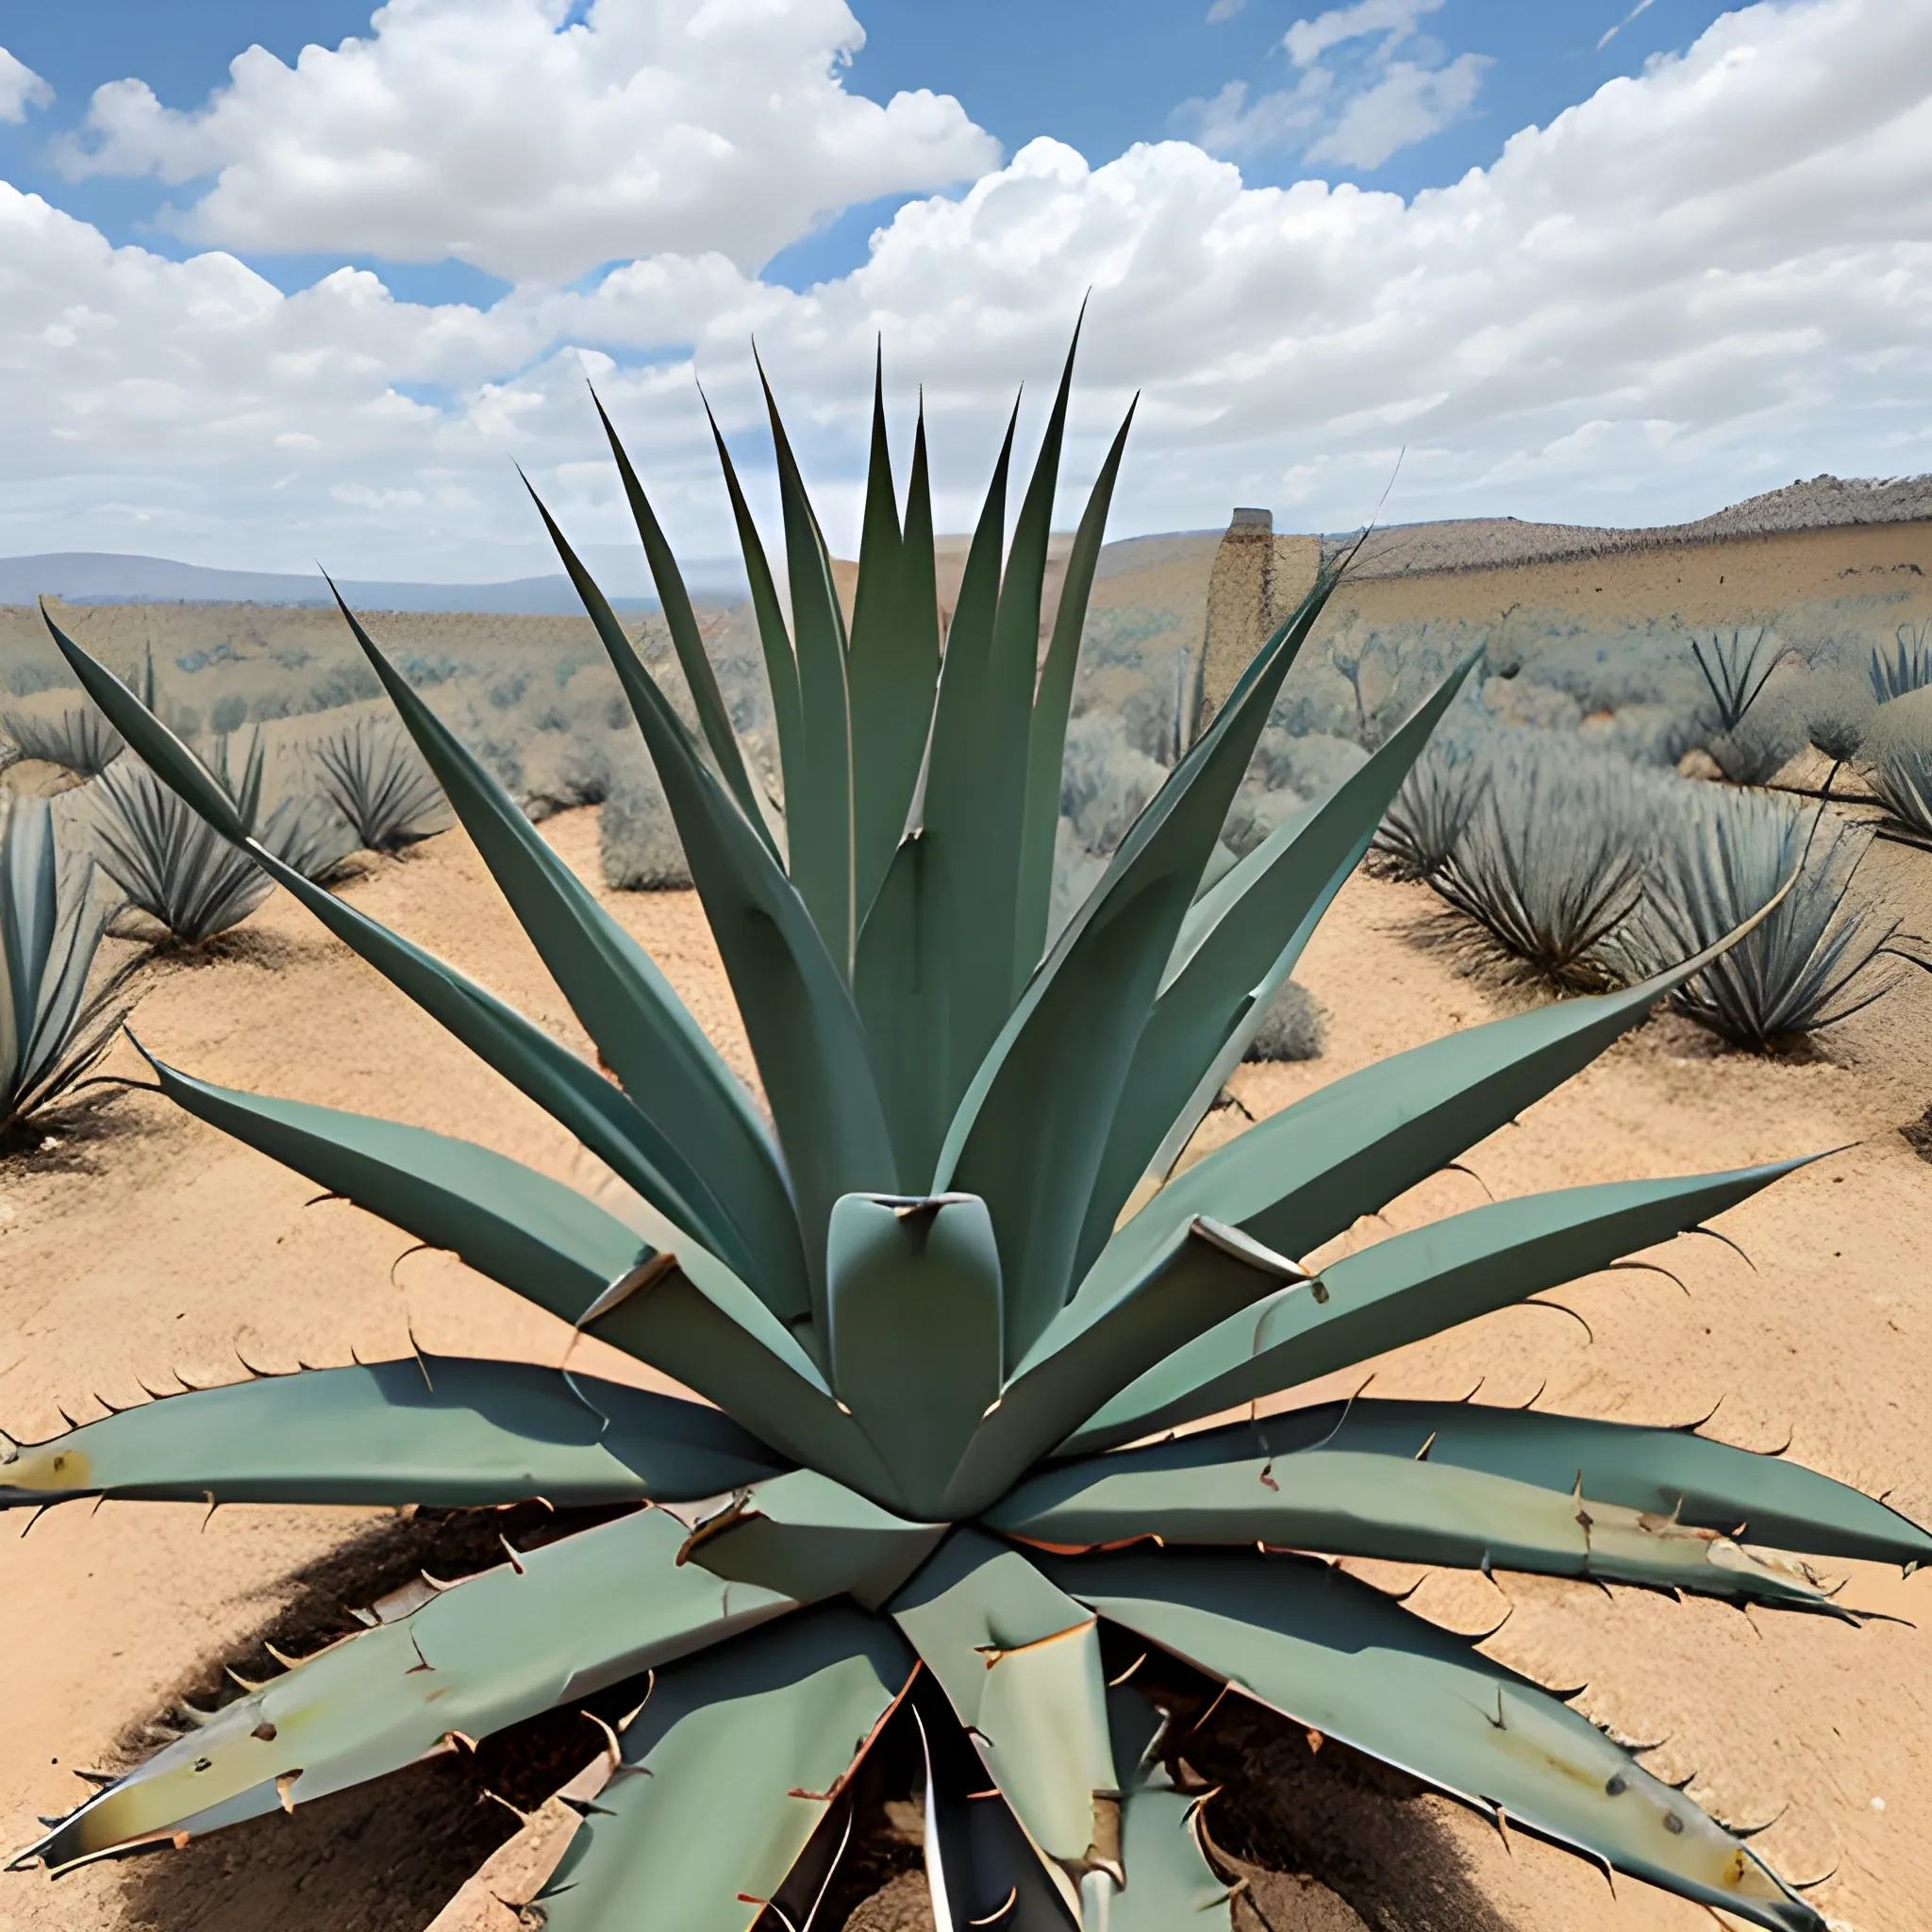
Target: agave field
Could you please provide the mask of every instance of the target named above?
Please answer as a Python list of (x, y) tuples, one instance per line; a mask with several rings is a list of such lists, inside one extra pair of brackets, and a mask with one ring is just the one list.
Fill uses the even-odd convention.
[[(1726, 824), (1721, 877), (1685, 860), (1678, 925), (1646, 927), (1657, 957), (1583, 971), (1646, 897), (1641, 869), (1574, 904), (1541, 901), (1500, 765), (1424, 752), (1474, 668), (1453, 664), (1311, 803), (1228, 852), (1220, 840), (1286, 685), (1336, 586), (1332, 569), (1268, 640), (1206, 727), (1158, 739), (1160, 775), (1075, 902), (1054, 910), (1069, 731), (1086, 610), (1127, 428), (1113, 441), (1080, 523), (1042, 657), (1041, 602), (1072, 361), (1022, 489), (1008, 432), (942, 638), (923, 423), (901, 498), (878, 398), (851, 622), (775, 406), (784, 552), (767, 556), (720, 439), (771, 701), (771, 758), (741, 737), (670, 547), (614, 428), (608, 443), (661, 599), (682, 710), (539, 503), (633, 715), (746, 1029), (761, 1092), (741, 1082), (653, 959), (603, 908), (352, 611), (341, 613), (408, 739), (342, 740), (330, 776), (385, 802), (398, 841), (430, 805), (407, 758), (420, 756), (597, 1052), (595, 1067), (478, 984), (332, 893), (265, 834), (249, 800), (59, 625), (53, 636), (94, 704), (158, 784), (636, 1191), (646, 1234), (561, 1182), (466, 1140), (153, 1067), (177, 1106), (682, 1386), (684, 1398), (532, 1362), (441, 1356), (316, 1371), (173, 1395), (4, 1452), (0, 1503), (33, 1509), (74, 1499), (599, 1509), (601, 1520), (368, 1613), (368, 1627), (231, 1696), (19, 1851), (54, 1870), (274, 1815), (621, 1686), (607, 1781), (530, 1913), (553, 1932), (809, 1925), (854, 1826), (855, 1773), (890, 1730), (917, 1742), (935, 1924), (1147, 1932), (1231, 1924), (1235, 1901), (1182, 1762), (1190, 1716), (1162, 1687), (1189, 1671), (1536, 1835), (1753, 1925), (1824, 1932), (1825, 1919), (1771, 1863), (1568, 1702), (1337, 1564), (1354, 1558), (1593, 1580), (1844, 1621), (1812, 1558), (1923, 1563), (1932, 1536), (1888, 1505), (1802, 1467), (1696, 1435), (1529, 1408), (1359, 1397), (1196, 1428), (1698, 1229), (1810, 1158), (1491, 1201), (1310, 1269), (1304, 1258), (1445, 1167), (1594, 1059), (1666, 998), (1754, 1024), (1778, 956), (1807, 952), (1799, 1006), (1836, 1010), (1874, 934), (1833, 937), (1849, 854), (1817, 854), (1828, 904), (1796, 898), (1786, 822)], [(1579, 943), (1538, 966), (1596, 989), (1463, 1030), (1336, 1079), (1189, 1163), (1184, 1151), (1392, 805), (1398, 862), (1489, 908), (1507, 897), (1521, 946), (1558, 926)]]

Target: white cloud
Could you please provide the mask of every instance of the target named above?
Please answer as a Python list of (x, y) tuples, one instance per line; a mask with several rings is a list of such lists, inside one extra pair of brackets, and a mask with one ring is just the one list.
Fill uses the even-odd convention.
[(1412, 199), (1314, 181), (1264, 190), (1188, 142), (1140, 146), (1099, 168), (1055, 142), (1034, 142), (959, 197), (911, 202), (880, 232), (863, 267), (802, 295), (760, 283), (723, 255), (658, 255), (575, 292), (524, 289), (489, 308), (397, 303), (372, 274), (344, 270), (290, 297), (219, 253), (178, 262), (124, 247), (34, 197), (1, 189), (0, 551), (142, 548), (219, 563), (297, 570), (318, 554), (351, 575), (507, 576), (549, 567), (504, 459), (515, 455), (593, 544), (625, 534), (582, 383), (595, 377), (690, 555), (723, 555), (729, 529), (691, 386), (693, 360), (726, 422), (753, 434), (758, 411), (747, 344), (755, 331), (817, 478), (834, 543), (853, 541), (874, 331), (881, 331), (901, 428), (924, 377), (944, 524), (962, 525), (1020, 377), (1035, 424), (1082, 291), (1091, 288), (1071, 467), (1078, 475), (1137, 387), (1145, 391), (1115, 523), (1119, 530), (1210, 526), (1236, 502), (1273, 502), (1308, 527), (1345, 527), (1373, 508), (1402, 444), (1408, 447), (1390, 517), (1492, 513), (1618, 523), (1692, 515), (1805, 473), (1884, 474), (1932, 469), (1932, 12), (1885, 0), (1783, 0), (1724, 15), (1693, 47), (1511, 139), (1494, 166)]
[(1248, 0), (1213, 0), (1206, 17), (1208, 25), (1219, 25), (1232, 19), (1244, 9)]
[(1624, 16), (1603, 33), (1596, 43), (1596, 51), (1602, 51), (1626, 27), (1652, 6), (1654, 0), (1636, 0), (1636, 3)]
[(1391, 62), (1369, 87), (1352, 95), (1334, 126), (1304, 150), (1302, 158), (1314, 164), (1328, 159), (1352, 168), (1373, 171), (1399, 150), (1444, 128), (1469, 108), (1479, 89), (1483, 73), (1494, 63), (1490, 57), (1465, 52), (1445, 67), (1430, 69), (1404, 60)]
[(55, 99), (53, 89), (46, 81), (5, 48), (0, 46), (0, 122), (24, 123), (28, 106), (46, 107)]
[(561, 0), (393, 0), (375, 13), (370, 37), (305, 49), (292, 69), (258, 45), (232, 62), (229, 83), (192, 113), (163, 108), (143, 81), (120, 80), (96, 91), (82, 135), (58, 151), (68, 175), (152, 175), (173, 185), (215, 178), (172, 223), (185, 240), (234, 249), (367, 252), (396, 260), (460, 259), (511, 281), (565, 281), (617, 258), (718, 251), (751, 271), (833, 209), (890, 193), (924, 192), (974, 177), (998, 161), (998, 147), (950, 96), (904, 92), (883, 106), (844, 91), (839, 72), (865, 38), (843, 0), (596, 0), (580, 21)]
[(1332, 47), (1373, 34), (1386, 35), (1385, 51), (1412, 34), (1419, 17), (1439, 10), (1444, 0), (1355, 0), (1352, 5), (1324, 11), (1312, 20), (1297, 19), (1287, 31), (1282, 43), (1297, 66), (1308, 66)]
[(1307, 146), (1308, 137), (1321, 126), (1334, 77), (1327, 69), (1317, 66), (1305, 71), (1294, 87), (1263, 93), (1250, 103), (1246, 82), (1230, 80), (1213, 99), (1188, 101), (1173, 117), (1176, 127), (1212, 155), (1230, 157)]

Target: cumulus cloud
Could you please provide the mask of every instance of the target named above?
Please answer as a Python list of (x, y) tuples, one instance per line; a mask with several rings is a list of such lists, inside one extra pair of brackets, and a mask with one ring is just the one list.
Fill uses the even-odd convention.
[(792, 412), (836, 545), (854, 541), (874, 332), (881, 330), (902, 430), (923, 376), (945, 524), (963, 525), (1019, 378), (1036, 420), (1083, 291), (1092, 289), (1070, 466), (1076, 485), (1136, 388), (1144, 391), (1115, 524), (1120, 530), (1212, 526), (1234, 502), (1265, 502), (1303, 527), (1344, 528), (1374, 508), (1402, 445), (1408, 447), (1391, 517), (1497, 513), (1619, 523), (1693, 515), (1803, 473), (1890, 474), (1932, 468), (1932, 14), (1884, 0), (1784, 0), (1724, 15), (1693, 47), (1511, 139), (1494, 165), (1408, 200), (1346, 186), (1245, 187), (1238, 168), (1181, 141), (1141, 146), (1097, 168), (1059, 142), (1033, 142), (958, 197), (911, 201), (876, 235), (865, 264), (802, 295), (761, 282), (724, 253), (657, 254), (574, 289), (524, 288), (488, 308), (397, 303), (374, 274), (344, 270), (290, 297), (219, 253), (176, 263), (104, 238), (36, 197), (0, 191), (0, 310), (9, 321), (0, 388), (0, 550), (144, 549), (265, 568), (298, 568), (318, 552), (357, 575), (505, 576), (548, 567), (505, 460), (523, 460), (591, 542), (624, 537), (582, 382), (591, 374), (633, 441), (677, 541), (696, 557), (725, 554), (730, 537), (691, 381), (696, 369), (734, 434), (756, 437), (753, 332)]
[(45, 107), (54, 100), (54, 91), (46, 81), (5, 48), (0, 46), (0, 122), (19, 124), (25, 121), (27, 107)]
[(950, 96), (903, 92), (883, 106), (845, 91), (840, 73), (865, 37), (843, 0), (597, 0), (579, 20), (564, 0), (392, 0), (375, 13), (369, 37), (305, 49), (292, 69), (258, 45), (232, 62), (229, 82), (192, 113), (162, 107), (144, 81), (123, 79), (96, 91), (84, 127), (56, 157), (70, 176), (149, 175), (175, 185), (214, 178), (170, 224), (187, 241), (254, 251), (342, 251), (406, 260), (461, 259), (512, 282), (570, 280), (614, 259), (717, 251), (750, 272), (832, 210), (892, 193), (922, 192), (974, 177), (999, 161), (998, 146)]

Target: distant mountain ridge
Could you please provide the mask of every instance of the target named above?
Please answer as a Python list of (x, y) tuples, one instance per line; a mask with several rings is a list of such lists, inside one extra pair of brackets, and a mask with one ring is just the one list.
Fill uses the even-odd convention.
[[(0, 604), (28, 605), (43, 594), (75, 604), (192, 603), (325, 606), (332, 601), (323, 576), (219, 569), (144, 556), (75, 551), (0, 558)], [(378, 580), (341, 580), (342, 594), (354, 607), (374, 610), (581, 615), (582, 606), (567, 578), (560, 574), (484, 584), (447, 584)], [(623, 610), (656, 609), (655, 597), (612, 595), (613, 606)], [(708, 592), (731, 594), (723, 581)]]

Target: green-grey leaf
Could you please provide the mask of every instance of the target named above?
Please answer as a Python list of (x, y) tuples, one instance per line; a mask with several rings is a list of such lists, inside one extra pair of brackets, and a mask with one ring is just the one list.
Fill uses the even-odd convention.
[(1601, 1496), (1582, 1468), (1567, 1482), (1537, 1483), (1435, 1460), (1426, 1441), (1399, 1453), (1358, 1447), (1345, 1422), (1313, 1442), (1297, 1418), (1283, 1428), (1267, 1419), (1137, 1450), (1117, 1452), (1039, 1475), (1004, 1500), (984, 1520), (1007, 1533), (1054, 1548), (1104, 1548), (1148, 1535), (1166, 1544), (1212, 1543), (1319, 1551), (1331, 1555), (1485, 1570), (1495, 1568), (1663, 1589), (1817, 1610), (1831, 1608), (1816, 1578), (1803, 1566), (1661, 1512), (1630, 1507)]
[[(310, 880), (259, 842), (243, 839), (251, 857), (323, 924), (480, 1058), (560, 1122), (650, 1203), (756, 1281), (768, 1278), (739, 1225), (758, 1191), (741, 1196), (735, 1184), (740, 1163), (730, 1155), (709, 1179), (693, 1165), (690, 1150), (709, 1151), (687, 1110), (675, 1138), (625, 1093), (536, 1024), (457, 971)], [(101, 707), (143, 759), (215, 826), (233, 839), (245, 819), (223, 823), (229, 808), (207, 789), (201, 762), (117, 679), (54, 626), (57, 641)], [(802, 1260), (791, 1272), (802, 1278)]]
[[(699, 1163), (715, 1187), (744, 1202), (740, 1223), (759, 1261), (759, 1286), (786, 1312), (804, 1310), (806, 1270), (782, 1172), (752, 1099), (648, 956), (602, 908), (510, 800), (394, 668), (345, 604), (341, 606), (355, 636), (541, 958), (613, 1071), (641, 1107), (675, 1124), (681, 1143), (703, 1151)], [(769, 863), (769, 855), (735, 809), (745, 839)]]
[(1656, 1002), (1730, 943), (1729, 938), (1666, 973), (1619, 992), (1560, 1001), (1460, 1031), (1370, 1065), (1248, 1128), (1167, 1184), (1112, 1236), (1076, 1291), (1074, 1307), (1107, 1298), (1189, 1219), (1202, 1213), (1237, 1225), (1270, 1247), (1291, 1256), (1307, 1254), (1436, 1171), (1574, 1074), (1645, 1016)]
[(1824, 1921), (1740, 1842), (1684, 1796), (1647, 1773), (1586, 1719), (1457, 1637), (1414, 1616), (1340, 1570), (1297, 1557), (1172, 1551), (1041, 1560), (1045, 1572), (1080, 1601), (1302, 1723), (1641, 1878), (1776, 1932), (1824, 1932)]
[(622, 1759), (535, 1905), (546, 1932), (606, 1932), (649, 1921), (685, 1932), (748, 1932), (778, 1890), (913, 1673), (914, 1660), (889, 1624), (829, 1605), (658, 1674), (642, 1710), (622, 1735)]
[(707, 400), (704, 404), (728, 493), (745, 568), (773, 702), (780, 753), (781, 772), (799, 768), (805, 757), (801, 722), (798, 668), (766, 552), (740, 484), (728, 449)]
[(857, 750), (853, 769), (855, 915), (861, 931), (907, 828), (931, 724), (940, 663), (940, 638), (931, 513), (923, 409), (916, 428), (905, 531), (899, 529), (886, 434), (881, 373), (875, 375), (873, 438), (847, 669), (853, 742)]
[(164, 1092), (180, 1107), (436, 1248), (453, 1252), (473, 1268), (569, 1322), (576, 1322), (608, 1289), (652, 1254), (639, 1235), (575, 1190), (477, 1144), (416, 1127), (297, 1101), (251, 1094), (206, 1083), (156, 1061), (155, 1071)]
[(464, 1507), (504, 1504), (537, 1495), (558, 1506), (708, 1496), (777, 1473), (781, 1461), (713, 1407), (521, 1362), (440, 1357), (306, 1372), (167, 1396), (0, 1456), (0, 1507), (46, 1504), (89, 1495), (147, 1500)]
[[(925, 1074), (935, 1091), (931, 1110), (948, 1120), (1010, 1009), (1011, 998), (1011, 925), (996, 924), (988, 913), (1008, 901), (1010, 882), (989, 874), (978, 823), (989, 797), (981, 754), (990, 654), (998, 602), (1007, 491), (1017, 415), (1016, 403), (971, 542), (941, 661), (924, 783), (913, 937), (905, 950), (904, 971), (931, 992), (925, 1007), (935, 1029), (924, 1047)], [(907, 857), (903, 845), (893, 872)]]
[(852, 721), (847, 688), (845, 629), (824, 543), (761, 364), (759, 374), (774, 444), (783, 520), (799, 690), (802, 761), (784, 769), (791, 876), (842, 978), (851, 976), (855, 943)]
[(1203, 1932), (1232, 1932), (1230, 1888), (1217, 1876), (1204, 1854), (1199, 1828), (1200, 1800), (1178, 1791), (1157, 1752), (1163, 1718), (1146, 1699), (1128, 1687), (1108, 1690), (1108, 1710), (1122, 1793), (1121, 1860), (1127, 1883), (1106, 1902), (1103, 1917), (1089, 1915), (1087, 1932), (1174, 1932), (1174, 1927), (1201, 1927)]
[(1115, 1397), (1066, 1444), (1079, 1454), (1135, 1440), (1307, 1382), (1607, 1267), (1623, 1257), (1670, 1240), (1749, 1197), (1804, 1162), (1789, 1161), (1732, 1173), (1566, 1189), (1485, 1206), (1383, 1240), (1328, 1265), (1317, 1282), (1286, 1289), (1255, 1313), (1230, 1319), (1172, 1354)]
[(242, 1698), (92, 1798), (26, 1853), (59, 1868), (125, 1845), (306, 1803), (403, 1767), (458, 1734), (474, 1740), (720, 1641), (795, 1607), (790, 1598), (675, 1562), (685, 1533), (673, 1518), (652, 1508), (530, 1552), (438, 1594), (411, 1613), (339, 1642)]
[(695, 708), (705, 741), (726, 786), (748, 820), (776, 853), (760, 801), (745, 765), (675, 558), (603, 404), (591, 395), (618, 468), (677, 658)]
[(995, 1923), (1008, 1932), (1070, 1932), (1074, 1923), (1064, 1897), (997, 1789), (988, 1792), (985, 1768), (942, 1692), (937, 1690), (929, 1671), (915, 1680), (910, 1701), (918, 1724), (925, 1762), (924, 1852), (934, 1919), (938, 1932), (965, 1932)]
[(1909, 1569), (1932, 1561), (1932, 1534), (1881, 1502), (1796, 1463), (1711, 1441), (1685, 1428), (1651, 1427), (1470, 1403), (1357, 1399), (1351, 1404), (1327, 1404), (1266, 1419), (1269, 1443), (1280, 1455), (1320, 1441), (1365, 1454), (1413, 1458), (1426, 1444), (1429, 1461), (1569, 1492), (1580, 1475), (1586, 1493), (1619, 1507), (1768, 1547), (1828, 1557), (1898, 1563)]
[(724, 1502), (673, 1509), (693, 1531), (685, 1557), (729, 1580), (751, 1582), (803, 1600), (847, 1593), (868, 1608), (875, 1608), (904, 1583), (948, 1532), (944, 1523), (910, 1522), (811, 1469), (794, 1471), (740, 1491)]
[(1067, 1875), (1069, 1902), (1076, 1878), (1099, 1857), (1112, 1857), (1111, 1807), (1117, 1795), (1096, 1626), (1091, 1613), (1050, 1583), (1020, 1551), (972, 1531), (958, 1531), (888, 1607), (945, 1692), (960, 1723), (968, 1727), (991, 1774), (1035, 1845)]
[(1019, 1001), (960, 1104), (942, 1148), (934, 1187), (976, 1192), (986, 1199), (1000, 1234), (1007, 1299), (1007, 1341), (1009, 1362), (1024, 1352), (1064, 1306), (1074, 1287), (1073, 1265), (1114, 1108), (1182, 923), (1279, 686), (1333, 586), (1325, 576), (1259, 653), (1230, 699), (1132, 825), (1101, 882), (1074, 917)]
[(836, 1204), (830, 1224), (828, 1260), (831, 1385), (893, 1473), (904, 1506), (916, 1517), (937, 1517), (944, 1510), (947, 1487), (963, 1451), (1000, 1391), (1002, 1378), (1000, 1265), (994, 1232), (984, 1204), (973, 1196), (943, 1196), (926, 1201), (850, 1194)]
[(1191, 906), (1184, 922), (1108, 1126), (1107, 1144), (1089, 1204), (1074, 1272), (1077, 1279), (1105, 1244), (1118, 1214), (1232, 1032), (1253, 1012), (1252, 997), (1265, 979), (1285, 977), (1301, 945), (1363, 855), (1384, 813), (1470, 670), (1474, 658), (1450, 677), (1360, 769), (1318, 806), (1286, 822)]
[(1015, 953), (1016, 985), (1023, 984), (1044, 952), (1051, 908), (1053, 862), (1061, 802), (1061, 779), (1068, 718), (1090, 595), (1105, 536), (1106, 520), (1139, 398), (1135, 400), (1120, 428), (1091, 489), (1072, 545), (1048, 649), (1041, 665), (1029, 724), (1024, 824), (1019, 862)]
[[(838, 1195), (892, 1186), (897, 1171), (859, 1021), (842, 973), (807, 906), (758, 835), (696, 756), (688, 733), (622, 630), (611, 608), (540, 500), (544, 524), (624, 685), (647, 743), (759, 1067), (789, 1171), (811, 1289), (813, 1313), (823, 1326), (823, 1257), (826, 1220)], [(799, 863), (794, 824), (792, 867)]]
[(947, 1489), (945, 1514), (958, 1518), (986, 1508), (1032, 1463), (1066, 1436), (1068, 1420), (1097, 1406), (1103, 1390), (1118, 1390), (1191, 1336), (1301, 1277), (1299, 1270), (1233, 1230), (1202, 1220), (1181, 1233), (1125, 1293), (1100, 1311), (1068, 1309), (1036, 1342), (981, 1424)]

